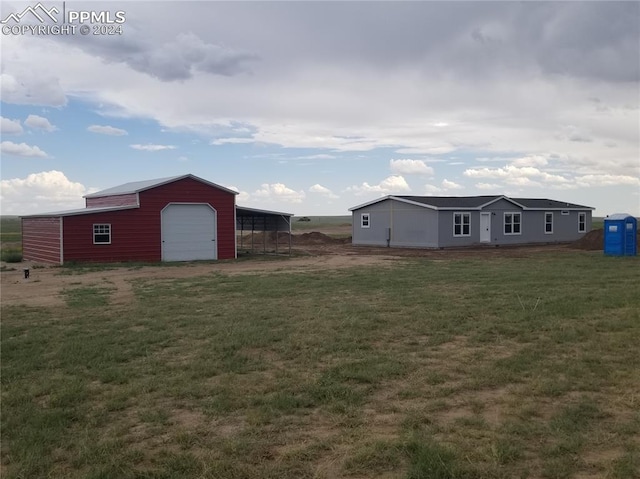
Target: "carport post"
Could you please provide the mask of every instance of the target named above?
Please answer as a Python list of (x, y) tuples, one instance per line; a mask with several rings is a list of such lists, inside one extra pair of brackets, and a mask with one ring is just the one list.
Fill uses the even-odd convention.
[(251, 241), (251, 252), (253, 255), (254, 249), (254, 236), (255, 222), (255, 218), (252, 214), (252, 222)]
[(266, 225), (267, 227), (266, 223), (267, 219), (266, 216), (267, 215), (263, 216), (263, 254), (266, 254), (266, 231), (267, 233)]

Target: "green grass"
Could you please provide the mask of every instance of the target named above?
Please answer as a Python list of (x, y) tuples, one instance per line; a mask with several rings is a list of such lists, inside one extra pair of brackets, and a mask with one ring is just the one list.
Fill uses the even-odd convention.
[(17, 263), (22, 261), (22, 250), (15, 248), (4, 248), (0, 250), (0, 260), (9, 263)]
[(186, 279), (144, 279), (132, 284), (134, 297), (127, 301), (117, 298), (115, 285), (83, 282), (82, 273), (63, 293), (63, 307), (2, 307), (2, 477), (131, 478), (331, 478), (335, 477), (464, 478), (572, 477), (635, 478), (640, 474), (638, 395), (640, 391), (638, 344), (640, 340), (639, 258), (612, 258), (597, 254), (570, 251), (526, 258), (398, 261), (384, 268), (356, 268), (330, 272), (235, 275), (212, 274)]
[(19, 217), (15, 216), (5, 216), (0, 216), (0, 242), (21, 242), (21, 221)]

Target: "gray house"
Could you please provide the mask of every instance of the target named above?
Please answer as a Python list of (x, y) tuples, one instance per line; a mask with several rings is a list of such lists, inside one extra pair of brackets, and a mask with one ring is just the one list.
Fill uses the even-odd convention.
[(424, 196), (403, 196), (389, 195), (351, 208), (353, 219), (352, 244), (357, 245), (434, 248), (479, 245), (502, 245), (540, 243), (569, 242), (579, 239), (591, 229), (593, 208), (549, 199), (510, 198), (505, 196), (446, 197)]

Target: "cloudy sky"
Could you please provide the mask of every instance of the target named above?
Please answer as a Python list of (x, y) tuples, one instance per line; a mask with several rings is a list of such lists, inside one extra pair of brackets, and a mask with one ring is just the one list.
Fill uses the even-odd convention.
[[(2, 214), (25, 214), (82, 207), (85, 194), (128, 182), (190, 173), (239, 191), (238, 204), (305, 215), (348, 215), (347, 209), (385, 194), (454, 195), (503, 194), (522, 197), (544, 197), (593, 206), (599, 216), (623, 211), (640, 216), (640, 3), (636, 2), (216, 2), (65, 2), (64, 11), (107, 11), (111, 20), (124, 11), (119, 35), (34, 35), (4, 28), (1, 38)], [(38, 3), (1, 2), (2, 27), (40, 23), (29, 11), (18, 21), (8, 17)], [(63, 2), (42, 2), (45, 9), (63, 12)], [(118, 25), (92, 23), (90, 28)]]

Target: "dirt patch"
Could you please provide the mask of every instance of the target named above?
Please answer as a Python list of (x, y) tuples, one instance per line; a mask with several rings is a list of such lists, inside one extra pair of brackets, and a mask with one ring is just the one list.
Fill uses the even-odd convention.
[(591, 231), (586, 234), (579, 240), (573, 243), (573, 247), (584, 250), (603, 250), (604, 240), (604, 229), (596, 229)]
[[(389, 265), (400, 258), (428, 258), (434, 261), (448, 261), (464, 258), (526, 258), (538, 255), (578, 249), (602, 249), (602, 230), (594, 230), (579, 241), (568, 245), (541, 245), (439, 249), (393, 248), (361, 246), (352, 246), (350, 237), (335, 238), (317, 231), (291, 235), (292, 251), (295, 256), (257, 256), (247, 260), (225, 261), (213, 263), (188, 263), (177, 266), (150, 266), (131, 268), (121, 266), (99, 271), (74, 274), (60, 274), (64, 269), (57, 267), (34, 268), (31, 263), (2, 264), (8, 269), (1, 271), (2, 303), (6, 305), (23, 304), (34, 306), (65, 306), (60, 294), (62, 290), (89, 284), (116, 286), (109, 296), (112, 304), (125, 304), (133, 299), (133, 283), (140, 279), (175, 279), (221, 273), (232, 275), (239, 274), (278, 274), (342, 269), (352, 267)], [(266, 246), (267, 251), (275, 250), (276, 232), (254, 234), (254, 248), (261, 251)], [(289, 233), (281, 232), (277, 236), (280, 253), (289, 245)], [(250, 235), (245, 235), (242, 249), (238, 243), (240, 252), (250, 247)], [(30, 279), (24, 279), (23, 270), (26, 266), (31, 268)]]
[[(573, 243), (572, 246), (579, 249), (586, 250), (598, 250), (602, 251), (604, 248), (604, 229), (600, 228), (601, 229), (595, 229), (591, 231), (586, 234), (579, 240)], [(637, 238), (637, 243), (640, 244), (640, 231), (638, 231)]]
[(253, 260), (233, 261), (214, 263), (188, 263), (177, 266), (147, 266), (133, 269), (122, 266), (95, 272), (83, 273), (80, 269), (78, 274), (60, 274), (66, 270), (58, 267), (31, 268), (30, 279), (24, 279), (22, 270), (31, 264), (25, 263), (14, 265), (15, 271), (1, 271), (0, 280), (2, 288), (2, 305), (24, 304), (31, 306), (64, 306), (64, 301), (61, 295), (61, 291), (88, 285), (107, 285), (111, 288), (115, 287), (110, 296), (111, 304), (124, 304), (131, 300), (134, 296), (132, 285), (139, 279), (169, 280), (221, 273), (232, 275), (241, 274), (278, 274), (332, 270), (362, 266), (387, 265), (396, 258), (388, 256), (348, 256), (329, 254), (320, 256), (290, 257), (284, 256), (265, 261), (261, 256)]

